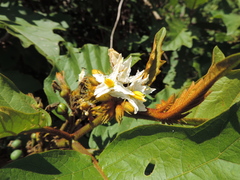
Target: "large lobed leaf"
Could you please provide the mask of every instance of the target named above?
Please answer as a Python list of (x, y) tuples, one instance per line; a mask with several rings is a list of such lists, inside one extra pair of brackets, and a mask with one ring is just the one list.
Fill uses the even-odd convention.
[[(206, 123), (195, 128), (190, 127), (168, 126), (156, 124), (139, 126), (134, 128), (119, 135), (99, 156), (99, 161), (104, 171), (110, 179), (166, 179), (239, 179), (240, 158), (239, 154), (240, 140), (239, 136), (240, 130), (239, 126), (240, 110), (240, 70), (236, 70), (231, 72), (216, 83), (212, 88), (213, 92), (207, 97), (203, 104), (198, 106), (189, 117), (200, 118), (204, 118), (208, 120)], [(132, 118), (125, 118), (122, 123), (132, 124)], [(161, 98), (163, 94), (159, 92), (157, 99)]]
[(222, 11), (216, 11), (212, 13), (214, 18), (218, 18), (222, 19), (222, 20), (225, 25), (227, 29), (227, 31), (226, 35), (230, 35), (234, 36), (234, 34), (239, 34), (239, 30), (238, 30), (240, 26), (240, 22), (239, 21), (240, 15), (236, 13), (228, 13), (226, 14)]
[(45, 126), (51, 126), (51, 119), (48, 113), (43, 110), (37, 109), (33, 107), (37, 107), (37, 102), (31, 97), (24, 94), (20, 92), (17, 88), (11, 81), (1, 74), (0, 75), (0, 85), (1, 89), (0, 90), (0, 138), (8, 136), (13, 136), (23, 131), (38, 128)]
[[(1, 11), (0, 20), (0, 28), (4, 28), (8, 33), (20, 39), (22, 43), (23, 47), (27, 48), (31, 45), (35, 46), (39, 53), (46, 57), (51, 64), (59, 55), (59, 47), (58, 45), (60, 41), (63, 41), (62, 37), (58, 35), (53, 32), (54, 29), (59, 29), (64, 30), (58, 23), (51, 21), (40, 15), (32, 12), (20, 6), (13, 6), (8, 8), (4, 7), (0, 7), (0, 13)], [(34, 56), (33, 59), (34, 61)]]
[(14, 162), (5, 166), (4, 168), (0, 169), (1, 179), (28, 179), (43, 180), (41, 179), (50, 180), (57, 179), (61, 180), (65, 180), (69, 179), (73, 180), (84, 179), (102, 179), (101, 175), (98, 172), (93, 165), (91, 157), (83, 154), (81, 154), (75, 151), (67, 150), (55, 150), (49, 151), (44, 153), (36, 154), (29, 156)]
[(165, 51), (173, 51), (181, 48), (181, 46), (185, 46), (189, 48), (191, 48), (193, 43), (193, 39), (195, 38), (189, 30), (188, 32), (188, 29), (184, 22), (180, 21), (178, 19), (173, 18), (171, 19), (166, 20), (168, 24), (169, 28), (167, 36), (167, 39), (163, 45), (162, 49)]
[[(240, 128), (232, 125), (236, 125), (239, 117), (236, 117), (236, 109), (239, 109), (239, 103), (229, 111), (214, 119), (210, 122), (204, 125), (199, 133), (195, 133), (200, 129), (193, 129), (170, 126), (155, 125), (141, 126), (133, 129), (122, 134), (107, 147), (100, 156), (99, 160), (104, 172), (108, 175), (109, 179), (167, 179), (236, 179), (240, 178), (238, 171), (240, 167), (239, 149), (240, 143), (239, 132)], [(231, 122), (225, 122), (227, 118)], [(146, 167), (152, 167), (153, 167), (149, 169)]]
[(202, 118), (209, 119), (213, 118), (217, 116), (228, 109), (233, 105), (240, 100), (240, 70), (235, 70), (225, 77), (224, 77), (217, 81), (213, 87), (211, 89), (211, 94), (207, 97), (208, 98), (204, 101), (198, 106), (191, 110), (191, 113), (186, 117), (191, 118)]

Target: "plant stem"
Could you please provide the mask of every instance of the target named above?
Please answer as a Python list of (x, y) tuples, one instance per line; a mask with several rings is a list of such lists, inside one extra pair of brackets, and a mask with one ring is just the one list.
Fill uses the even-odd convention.
[(36, 133), (34, 132), (48, 133), (52, 134), (57, 135), (70, 141), (72, 140), (73, 136), (70, 134), (64, 131), (57, 129), (47, 126), (45, 126), (45, 127), (37, 129), (29, 130), (30, 131), (25, 131), (21, 132), (21, 134), (28, 133)]
[(113, 48), (113, 38), (118, 22), (120, 17), (121, 9), (122, 5), (124, 0), (120, 0), (118, 7), (117, 17), (116, 18), (115, 23), (110, 36), (110, 48)]
[(105, 180), (107, 180), (108, 179), (106, 175), (105, 175), (103, 171), (99, 165), (97, 160), (96, 159), (92, 154), (88, 152), (86, 148), (85, 148), (78, 142), (73, 140), (72, 142), (72, 146), (73, 150), (74, 150), (82, 154), (85, 154), (91, 157), (92, 160), (95, 168), (96, 168), (103, 178)]
[(72, 139), (77, 140), (87, 133), (89, 132), (95, 127), (101, 124), (102, 124), (102, 116), (99, 116), (97, 117), (92, 121), (87, 124), (75, 132), (70, 135), (74, 137), (74, 138)]

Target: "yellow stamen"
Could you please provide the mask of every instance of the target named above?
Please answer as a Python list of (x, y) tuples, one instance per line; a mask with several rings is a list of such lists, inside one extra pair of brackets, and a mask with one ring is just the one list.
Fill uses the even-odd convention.
[(108, 94), (105, 94), (97, 98), (96, 99), (96, 100), (104, 102), (104, 101), (108, 101), (112, 99), (112, 96)]
[(94, 69), (92, 69), (92, 74), (104, 74), (102, 71)]
[(109, 88), (115, 87), (114, 86), (114, 81), (108, 78), (106, 78), (104, 82)]
[(139, 91), (133, 91), (134, 95), (133, 96), (134, 98), (145, 102), (147, 100), (144, 99), (145, 95)]
[(88, 79), (91, 84), (91, 85), (95, 86), (99, 85), (99, 83), (93, 76), (89, 76), (91, 77), (88, 77)]
[(127, 101), (123, 101), (121, 104), (124, 109), (124, 111), (125, 111), (129, 114), (133, 114), (134, 112), (134, 107), (131, 105), (132, 104)]
[(124, 115), (124, 107), (123, 109), (122, 105), (118, 104), (115, 109), (115, 118), (118, 123), (121, 123), (123, 115)]

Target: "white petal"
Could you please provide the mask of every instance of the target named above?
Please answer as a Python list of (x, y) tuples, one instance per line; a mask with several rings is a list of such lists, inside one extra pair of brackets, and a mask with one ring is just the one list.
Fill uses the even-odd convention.
[(108, 52), (110, 63), (112, 67), (112, 70), (115, 65), (119, 63), (119, 60), (120, 62), (122, 58), (123, 59), (121, 54), (116, 51), (115, 50), (111, 48), (111, 49), (108, 50)]
[(131, 70), (131, 63), (132, 59), (131, 56), (126, 60), (125, 60), (119, 70), (120, 70), (119, 73), (118, 78), (117, 76), (118, 80), (119, 81), (123, 83), (126, 84), (130, 82), (129, 79), (130, 74)]
[(98, 83), (103, 83), (105, 79), (105, 75), (101, 74), (93, 74), (94, 78), (95, 76), (96, 81), (100, 82)]
[(146, 111), (146, 108), (142, 101), (132, 98), (129, 98), (128, 100), (130, 104), (134, 107), (134, 114), (135, 114), (139, 111)]
[(137, 105), (133, 99), (128, 99), (129, 103), (134, 107), (134, 114), (136, 114), (137, 113), (139, 109)]
[(105, 84), (101, 84), (97, 86), (94, 92), (94, 95), (97, 97), (99, 97), (105, 94), (110, 92), (110, 88), (108, 88)]
[(86, 69), (82, 68), (81, 73), (79, 75), (78, 79), (78, 83), (81, 83), (84, 78), (86, 74), (85, 70)]
[(127, 88), (122, 85), (116, 85), (114, 88), (115, 91), (124, 93), (126, 95), (134, 95), (134, 93)]

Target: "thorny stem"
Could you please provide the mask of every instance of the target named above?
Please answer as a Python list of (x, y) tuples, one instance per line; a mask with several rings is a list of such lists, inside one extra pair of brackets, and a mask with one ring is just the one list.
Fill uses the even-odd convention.
[(70, 135), (73, 136), (74, 136), (74, 140), (77, 140), (87, 133), (91, 131), (92, 129), (101, 124), (102, 124), (102, 116), (99, 116), (97, 117), (92, 121), (87, 124), (75, 132)]

